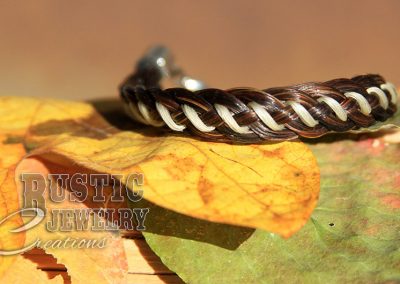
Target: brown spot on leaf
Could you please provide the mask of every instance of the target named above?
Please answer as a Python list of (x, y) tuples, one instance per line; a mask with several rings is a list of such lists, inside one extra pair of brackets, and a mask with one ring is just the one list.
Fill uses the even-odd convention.
[(205, 205), (206, 204), (213, 200), (213, 183), (206, 178), (205, 177), (201, 177), (199, 180), (198, 188), (200, 197), (201, 197)]

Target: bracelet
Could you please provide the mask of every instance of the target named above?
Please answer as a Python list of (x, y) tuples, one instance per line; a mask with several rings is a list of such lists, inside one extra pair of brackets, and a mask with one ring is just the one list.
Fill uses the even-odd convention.
[[(141, 123), (157, 127), (167, 126), (174, 131), (185, 132), (210, 141), (249, 143), (289, 140), (300, 137), (315, 138), (331, 132), (344, 132), (368, 127), (379, 121), (384, 121), (396, 112), (397, 92), (393, 84), (385, 81), (380, 75), (372, 74), (356, 76), (350, 79), (341, 78), (323, 82), (311, 82), (291, 86), (271, 88), (263, 90), (252, 88), (235, 88), (224, 90), (209, 88), (201, 81), (191, 78), (175, 65), (172, 56), (166, 48), (158, 46), (152, 49), (138, 62), (135, 72), (124, 81), (120, 87), (120, 93), (127, 112), (131, 118)], [(175, 88), (161, 89), (160, 83), (164, 78), (174, 79), (181, 87)]]

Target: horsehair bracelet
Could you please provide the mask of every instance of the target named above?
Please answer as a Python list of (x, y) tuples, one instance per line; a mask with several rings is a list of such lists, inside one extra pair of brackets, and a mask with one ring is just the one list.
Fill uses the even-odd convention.
[[(135, 73), (128, 77), (120, 87), (120, 93), (128, 114), (135, 120), (143, 124), (159, 127), (166, 125), (174, 131), (187, 131), (196, 136), (213, 141), (249, 143), (268, 141), (290, 140), (299, 137), (315, 138), (330, 132), (344, 132), (368, 127), (379, 121), (384, 121), (396, 112), (397, 93), (394, 84), (385, 81), (380, 75), (369, 74), (354, 77), (350, 79), (341, 78), (325, 82), (313, 82), (284, 87), (261, 90), (253, 88), (236, 88), (225, 90), (206, 88), (204, 83), (185, 75), (183, 71), (174, 65), (169, 51), (165, 47), (157, 46), (149, 51), (138, 63)], [(178, 88), (160, 89), (160, 81), (164, 78), (175, 78), (182, 87)]]

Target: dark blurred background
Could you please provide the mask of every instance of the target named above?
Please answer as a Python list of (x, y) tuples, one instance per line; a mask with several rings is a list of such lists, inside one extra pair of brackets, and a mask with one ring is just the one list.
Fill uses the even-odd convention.
[(146, 48), (155, 43), (164, 43), (172, 49), (179, 64), (193, 76), (201, 78), (211, 86), (223, 88), (245, 86), (263, 88), (315, 80), (324, 80), (373, 72), (380, 73), (395, 84), (400, 84), (399, 54), (400, 36), (400, 0), (340, 1), (249, 1), (209, 1), (108, 1), (104, 0), (88, 1), (22, 1), (0, 0), (0, 95), (26, 95), (81, 99), (116, 95), (118, 83), (131, 71), (135, 60), (141, 56)]

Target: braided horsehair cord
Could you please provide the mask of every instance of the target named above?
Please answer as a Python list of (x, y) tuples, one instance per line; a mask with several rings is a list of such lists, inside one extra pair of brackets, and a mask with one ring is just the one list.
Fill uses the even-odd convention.
[[(180, 69), (174, 65), (171, 55), (165, 47), (154, 47), (138, 63), (135, 73), (128, 77), (119, 89), (127, 112), (131, 118), (141, 123), (156, 127), (167, 126), (174, 131), (182, 132), (187, 131), (193, 135), (211, 141), (250, 143), (259, 143), (265, 141), (274, 141), (291, 140), (299, 137), (314, 138), (333, 132), (344, 132), (368, 127), (379, 121), (384, 121), (395, 113), (398, 94), (394, 85), (386, 81), (379, 75), (372, 74), (357, 76), (350, 79), (342, 78), (324, 82), (313, 82), (284, 87), (272, 88), (261, 90), (253, 88), (234, 88), (226, 90), (207, 88), (204, 83), (188, 76)], [(160, 81), (165, 78), (174, 79), (181, 87), (161, 90)]]

